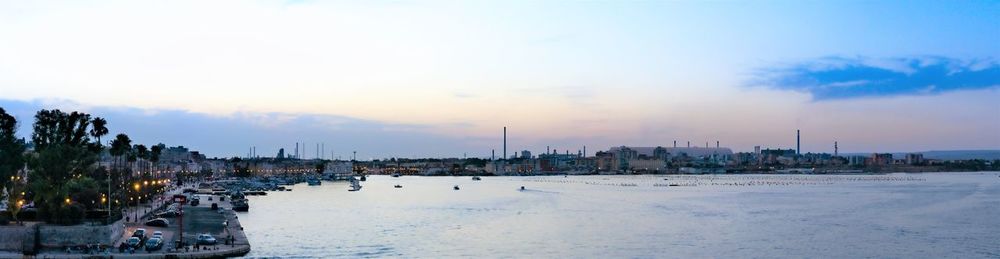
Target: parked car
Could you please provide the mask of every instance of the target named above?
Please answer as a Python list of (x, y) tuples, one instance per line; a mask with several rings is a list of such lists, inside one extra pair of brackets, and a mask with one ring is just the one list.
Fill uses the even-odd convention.
[(137, 248), (139, 247), (142, 241), (139, 239), (141, 238), (135, 237), (134, 236), (129, 238), (125, 241), (125, 243), (128, 247)]
[(202, 245), (215, 245), (217, 241), (214, 237), (209, 234), (200, 234), (197, 240), (197, 244)]
[(146, 229), (142, 228), (138, 228), (133, 232), (132, 237), (136, 237), (141, 239), (145, 239), (146, 237)]
[(154, 231), (152, 235), (152, 238), (161, 238), (161, 239), (163, 238), (163, 234), (162, 231)]
[(161, 218), (172, 218), (177, 217), (179, 213), (175, 212), (177, 211), (170, 210), (169, 210), (155, 214), (156, 217)]
[(200, 203), (200, 198), (196, 197), (192, 199), (191, 199), (190, 203), (189, 201), (190, 206), (198, 206)]
[(149, 220), (144, 223), (146, 226), (161, 227), (168, 227), (170, 222), (163, 218), (155, 218), (150, 220)]
[(212, 203), (211, 205), (211, 209), (214, 210), (218, 210), (218, 208), (219, 208), (217, 203)]
[(152, 238), (148, 240), (147, 240), (145, 244), (145, 247), (146, 251), (153, 251), (161, 249), (163, 246), (163, 242), (161, 238)]

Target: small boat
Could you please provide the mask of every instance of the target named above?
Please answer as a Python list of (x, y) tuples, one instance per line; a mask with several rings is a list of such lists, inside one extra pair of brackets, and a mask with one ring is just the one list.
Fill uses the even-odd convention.
[(394, 188), (402, 188), (402, 185), (395, 185)]
[(351, 181), (351, 189), (347, 190), (352, 192), (356, 191), (359, 191), (362, 187), (359, 183), (358, 181)]
[(242, 200), (238, 200), (232, 201), (232, 209), (233, 211), (242, 212), (246, 212), (249, 210), (249, 206), (248, 202), (244, 199), (240, 199)]
[(320, 180), (316, 179), (308, 179), (307, 182), (309, 186), (318, 186), (322, 184)]
[(396, 177), (396, 178), (400, 177), (400, 174), (399, 173), (396, 173), (392, 174), (392, 177)]
[(521, 191), (524, 191), (525, 189), (524, 185), (523, 187), (522, 185), (520, 188)]
[(455, 190), (460, 190), (459, 186), (457, 185), (456, 185), (452, 188)]
[(361, 181), (366, 181), (366, 177), (365, 175), (361, 175), (360, 180)]
[(679, 184), (672, 183), (667, 186), (671, 186), (674, 187), (679, 186)]
[(473, 175), (472, 180), (477, 181), (481, 180), (482, 179), (478, 176), (474, 176)]

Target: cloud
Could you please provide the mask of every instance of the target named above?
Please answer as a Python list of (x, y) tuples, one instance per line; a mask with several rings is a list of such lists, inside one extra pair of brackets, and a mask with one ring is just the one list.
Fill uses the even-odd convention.
[[(336, 115), (238, 112), (226, 115), (218, 115), (166, 109), (153, 110), (130, 107), (90, 106), (66, 100), (47, 100), (21, 101), (0, 99), (0, 105), (19, 120), (19, 136), (30, 137), (34, 114), (41, 109), (60, 109), (66, 111), (83, 111), (108, 120), (111, 136), (121, 133), (127, 133), (135, 143), (149, 144), (164, 143), (171, 146), (182, 145), (204, 153), (211, 157), (241, 156), (246, 154), (249, 147), (256, 146), (258, 156), (274, 156), (281, 147), (288, 154), (294, 151), (295, 143), (305, 143), (308, 157), (315, 156), (316, 143), (324, 143), (327, 157), (348, 157), (352, 151), (358, 151), (359, 158), (411, 157), (433, 156), (438, 157), (460, 157), (458, 150), (469, 151), (469, 155), (487, 155), (487, 148), (470, 146), (459, 136), (448, 136), (433, 133), (436, 125), (390, 123)], [(111, 138), (105, 137), (104, 142)]]
[(789, 90), (809, 93), (815, 101), (912, 95), (929, 95), (961, 90), (985, 89), (1000, 86), (1000, 64), (995, 59), (965, 60), (943, 57), (883, 58), (884, 59), (866, 58), (825, 57), (816, 60), (783, 66), (758, 70), (749, 85), (754, 86), (762, 86), (780, 90)]

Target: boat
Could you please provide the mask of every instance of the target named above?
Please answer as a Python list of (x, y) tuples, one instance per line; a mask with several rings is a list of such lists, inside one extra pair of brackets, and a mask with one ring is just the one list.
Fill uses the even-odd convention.
[(399, 173), (396, 173), (392, 174), (392, 177), (396, 177), (396, 178), (400, 177), (400, 174)]
[(320, 180), (316, 179), (308, 179), (307, 182), (309, 186), (318, 186), (322, 184)]
[(359, 191), (362, 187), (359, 183), (358, 181), (351, 181), (351, 189), (347, 190), (350, 191)]
[(524, 191), (525, 189), (524, 185), (523, 187), (522, 185), (520, 188), (521, 191)]
[(360, 177), (360, 181), (366, 181), (366, 177), (365, 175), (361, 175)]
[(249, 209), (249, 205), (246, 199), (238, 199), (240, 200), (236, 200), (232, 201), (232, 209), (233, 211), (242, 212), (247, 212)]
[(393, 187), (395, 188), (402, 188), (402, 185), (398, 185), (398, 184)]
[(455, 190), (460, 190), (459, 186), (457, 185), (456, 185), (452, 188)]
[(477, 181), (481, 180), (482, 179), (478, 176), (474, 176), (473, 175), (472, 180)]

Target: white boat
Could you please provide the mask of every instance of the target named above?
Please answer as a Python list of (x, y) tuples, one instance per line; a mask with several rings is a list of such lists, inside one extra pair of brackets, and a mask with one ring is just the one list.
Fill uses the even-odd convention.
[(478, 176), (474, 176), (473, 175), (472, 180), (477, 181), (481, 180), (482, 179)]
[(347, 190), (350, 191), (359, 191), (362, 187), (359, 183), (358, 181), (351, 181), (351, 189)]

